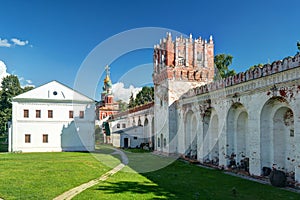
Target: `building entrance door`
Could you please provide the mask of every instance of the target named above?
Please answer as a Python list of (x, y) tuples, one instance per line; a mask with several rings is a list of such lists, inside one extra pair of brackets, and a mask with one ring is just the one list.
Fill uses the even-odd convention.
[(124, 138), (124, 148), (128, 148), (128, 138)]

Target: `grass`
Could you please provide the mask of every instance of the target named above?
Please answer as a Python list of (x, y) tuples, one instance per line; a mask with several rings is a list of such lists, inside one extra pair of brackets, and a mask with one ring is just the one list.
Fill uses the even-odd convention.
[(127, 172), (130, 171), (130, 167), (125, 167), (124, 171), (119, 172), (108, 179), (108, 180), (86, 190), (81, 193), (73, 198), (73, 200), (88, 200), (99, 199), (103, 200), (120, 199), (124, 200), (147, 199), (166, 199), (174, 196), (167, 191), (166, 191), (154, 182), (153, 182), (142, 175), (132, 172)]
[(110, 164), (119, 163), (119, 162), (111, 156), (102, 154), (93, 155), (88, 153), (79, 153), (63, 152), (61, 153), (28, 153), (20, 154), (4, 153), (0, 154), (0, 197), (6, 200), (15, 199), (52, 199), (57, 196), (70, 189), (83, 183), (87, 182), (100, 176), (104, 173), (111, 169), (97, 160), (110, 160)]
[[(295, 193), (276, 188), (269, 185), (264, 185), (254, 182), (227, 175), (217, 170), (206, 169), (180, 161), (175, 161), (170, 158), (161, 157), (148, 153), (140, 153), (126, 152), (129, 160), (129, 165), (119, 172), (108, 179), (90, 188), (75, 196), (74, 200), (101, 199), (125, 199), (123, 200), (146, 199), (221, 199), (223, 200), (232, 199), (250, 200), (255, 199), (267, 200), (286, 199), (300, 199), (300, 194)], [(119, 163), (120, 155), (116, 154), (110, 155), (116, 151), (108, 147), (103, 146), (98, 152), (93, 154), (85, 153), (37, 153), (15, 154), (4, 153), (0, 154), (0, 197), (6, 200), (15, 199), (52, 199), (67, 190), (101, 176), (103, 174)], [(162, 167), (154, 171), (150, 171), (150, 167)], [(142, 173), (136, 173), (136, 170), (141, 170)]]
[[(258, 199), (262, 200), (291, 199), (300, 199), (300, 194), (294, 193), (267, 185), (262, 184), (227, 175), (217, 170), (206, 169), (180, 161), (175, 161), (166, 167), (155, 171), (144, 173), (135, 173), (132, 168), (128, 167), (111, 177), (106, 181), (86, 190), (74, 198), (79, 200), (96, 199), (120, 199), (124, 200), (139, 199), (198, 199), (213, 200), (218, 199), (222, 200), (233, 199), (249, 200)], [(152, 155), (152, 161), (164, 160), (166, 159)], [(130, 154), (127, 153), (130, 161)]]

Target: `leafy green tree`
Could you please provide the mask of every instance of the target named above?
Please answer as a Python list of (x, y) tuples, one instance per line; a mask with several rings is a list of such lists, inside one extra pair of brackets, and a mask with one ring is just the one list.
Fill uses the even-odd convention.
[(23, 93), (24, 93), (33, 89), (35, 88), (32, 86), (25, 86), (23, 89)]
[(11, 121), (12, 117), (12, 98), (26, 91), (28, 91), (34, 87), (29, 87), (21, 88), (19, 80), (17, 76), (13, 75), (10, 75), (3, 78), (1, 83), (0, 100), (0, 133), (2, 133), (6, 132), (6, 128), (8, 120), (9, 121)]
[(297, 47), (300, 52), (300, 42), (298, 40), (297, 45)]
[(133, 108), (133, 107), (141, 105), (154, 101), (154, 87), (150, 87), (147, 86), (143, 87), (141, 91), (136, 95), (136, 98), (133, 97), (133, 94), (131, 94), (128, 106), (129, 108)]
[(129, 100), (128, 108), (133, 108), (137, 105), (135, 105), (135, 100), (133, 96), (133, 94), (132, 92)]
[(119, 106), (119, 108), (121, 112), (126, 111), (127, 107), (128, 109), (128, 104), (125, 102), (121, 100), (116, 101), (118, 102)]
[(232, 63), (233, 56), (225, 54), (217, 54), (219, 55), (215, 55), (214, 59), (215, 65), (215, 67), (217, 71), (216, 76), (215, 78), (217, 79), (224, 78), (235, 75), (236, 73), (234, 69), (230, 70), (229, 67)]
[(145, 86), (146, 87), (143, 87), (141, 91), (136, 95), (135, 104), (138, 105), (142, 105), (153, 101), (154, 99), (154, 89), (153, 87), (149, 87)]

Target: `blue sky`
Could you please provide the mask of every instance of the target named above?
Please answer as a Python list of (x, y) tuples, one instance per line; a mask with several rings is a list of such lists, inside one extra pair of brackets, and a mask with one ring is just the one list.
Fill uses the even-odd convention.
[[(24, 85), (29, 83), (38, 86), (52, 80), (57, 80), (73, 88), (73, 86), (79, 71), (87, 57), (97, 46), (115, 35), (131, 29), (146, 27), (160, 27), (177, 31), (188, 35), (192, 33), (194, 37), (208, 38), (213, 35), (215, 46), (215, 54), (224, 53), (233, 55), (234, 59), (232, 67), (237, 71), (244, 71), (252, 65), (270, 62), (289, 56), (293, 56), (297, 51), (296, 42), (300, 41), (299, 10), (300, 0), (288, 0), (284, 1), (274, 0), (262, 0), (242, 1), (238, 0), (218, 1), (200, 1), (195, 0), (177, 1), (154, 0), (148, 1), (128, 1), (56, 0), (30, 1), (0, 0), (1, 11), (0, 16), (0, 58), (6, 65), (8, 73), (18, 75), (22, 80)], [(146, 79), (137, 74), (126, 77), (127, 72), (141, 65), (152, 62), (152, 49), (141, 49), (123, 55), (109, 63), (111, 67), (111, 74), (113, 83), (126, 79), (125, 87), (133, 86), (140, 87), (149, 81), (142, 83), (139, 79)], [(104, 66), (100, 66), (90, 73), (99, 78), (101, 83), (85, 83), (81, 90), (88, 87), (93, 88), (87, 94), (98, 100), (102, 85), (101, 79)], [(149, 65), (149, 75), (145, 71), (144, 75), (151, 79), (151, 65)], [(123, 44), (134, 43), (132, 39)], [(5, 42), (9, 43), (10, 47), (5, 46)], [(156, 38), (158, 44), (160, 38)], [(111, 48), (119, 48), (117, 45)], [(102, 55), (98, 55), (100, 60)]]

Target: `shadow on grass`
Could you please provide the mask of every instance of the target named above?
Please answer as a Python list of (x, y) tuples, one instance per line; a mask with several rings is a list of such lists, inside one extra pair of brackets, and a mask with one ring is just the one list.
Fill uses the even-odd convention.
[(173, 198), (175, 197), (173, 194), (163, 190), (163, 189), (156, 185), (150, 182), (146, 182), (126, 181), (120, 181), (118, 182), (108, 182), (104, 185), (102, 185), (96, 188), (96, 190), (100, 190), (107, 194), (119, 194), (124, 193), (145, 194), (151, 194), (155, 196), (157, 196), (157, 198), (153, 198), (153, 196), (151, 199)]

